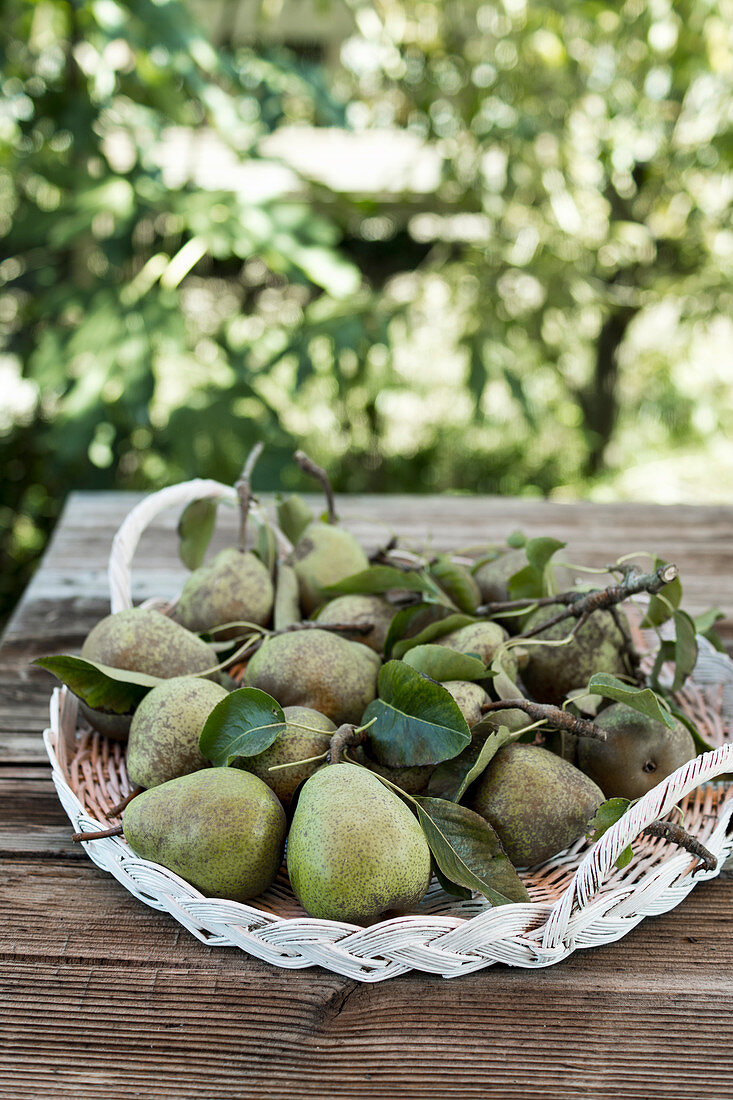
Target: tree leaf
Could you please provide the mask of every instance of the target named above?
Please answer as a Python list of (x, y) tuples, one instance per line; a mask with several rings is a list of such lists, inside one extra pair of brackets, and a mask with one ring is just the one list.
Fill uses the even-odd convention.
[(490, 670), (493, 674), (492, 689), (499, 700), (524, 698), (524, 694), (513, 679), (505, 669), (504, 662), (507, 652), (503, 647), (499, 647), (490, 665)]
[[(615, 797), (607, 800), (598, 807), (594, 816), (589, 822), (586, 835), (595, 843), (613, 825), (625, 814), (631, 804), (630, 800), (620, 797)], [(620, 870), (627, 866), (633, 857), (632, 845), (628, 845), (619, 855), (615, 862), (615, 866)]]
[(376, 719), (367, 733), (368, 750), (378, 763), (391, 767), (433, 764), (457, 755), (470, 741), (470, 731), (463, 715), (455, 701), (446, 689), (401, 661), (389, 661), (381, 668), (378, 678), (378, 697), (369, 704), (362, 717), (362, 725)]
[[(406, 652), (418, 645), (427, 644), (453, 631), (477, 621), (475, 618), (461, 613), (452, 613), (454, 614), (443, 615), (438, 619), (431, 622), (414, 635), (394, 642), (391, 651), (391, 656), (397, 659), (402, 658)], [(446, 610), (440, 607), (441, 611)]]
[(210, 498), (202, 498), (193, 501), (186, 506), (180, 516), (177, 527), (179, 542), (178, 546), (179, 556), (184, 565), (192, 571), (198, 568), (202, 563), (215, 527), (217, 508), (217, 501)]
[(548, 574), (551, 558), (560, 549), (565, 547), (566, 543), (550, 537), (539, 537), (527, 541), (524, 548), (528, 559), (528, 564), (510, 577), (507, 585), (510, 599), (540, 598), (549, 594), (552, 587)]
[(679, 690), (696, 665), (698, 653), (695, 624), (691, 617), (685, 611), (678, 609), (673, 612), (673, 620), (675, 627), (675, 672), (671, 690), (674, 692)]
[(433, 872), (441, 887), (447, 894), (457, 897), (463, 900), (471, 900), (473, 896), (473, 891), (456, 883), (450, 881), (443, 873), (433, 857), (432, 862)]
[(449, 801), (425, 796), (414, 799), (420, 823), (433, 856), (445, 879), (468, 890), (479, 892), (494, 905), (530, 901), (526, 888), (504, 851), (494, 830), (485, 819), (473, 811)]
[(508, 743), (516, 739), (518, 734), (512, 732), (505, 726), (501, 726), (496, 730), (488, 735), (476, 761), (463, 777), (455, 796), (455, 801), (459, 802), (471, 784), (477, 780), (486, 769), (498, 750)]
[(280, 561), (277, 568), (273, 620), (273, 624), (276, 631), (283, 630), (295, 623), (300, 622), (302, 617), (299, 599), (299, 587), (296, 573), (292, 567)]
[(456, 680), (471, 681), (484, 678), (490, 674), (483, 662), (478, 657), (452, 650), (446, 646), (426, 644), (413, 647), (403, 657), (404, 662), (435, 681)]
[(438, 603), (445, 603), (447, 598), (436, 583), (424, 572), (414, 570), (406, 571), (387, 565), (373, 565), (360, 572), (323, 588), (323, 593), (330, 597), (347, 594), (383, 594), (392, 590), (418, 592)]
[(237, 758), (255, 756), (269, 748), (286, 726), (285, 716), (279, 703), (264, 691), (250, 687), (235, 690), (217, 704), (207, 718), (200, 735), (199, 744), (202, 755), (216, 766), (236, 765)]
[(256, 533), (254, 549), (254, 553), (266, 567), (272, 576), (277, 559), (277, 543), (274, 532), (268, 522), (253, 518)]
[(293, 544), (297, 543), (306, 528), (314, 519), (313, 512), (300, 495), (293, 494), (285, 498), (278, 498), (276, 506), (278, 525), (286, 536)]
[[(644, 629), (659, 626), (670, 618), (672, 614), (672, 609), (678, 608), (682, 597), (682, 584), (678, 575), (674, 580), (663, 586), (658, 595), (651, 595), (646, 614), (640, 625)], [(655, 570), (667, 564), (666, 560), (655, 557), (653, 568)], [(659, 599), (661, 595), (665, 599)]]
[(78, 697), (91, 707), (117, 714), (129, 714), (152, 688), (166, 680), (142, 673), (119, 669), (71, 655), (58, 655), (35, 659), (32, 663), (50, 671)]
[(650, 688), (638, 688), (624, 683), (612, 675), (605, 673), (597, 673), (592, 676), (588, 685), (588, 691), (626, 704), (653, 720), (661, 722), (670, 729), (674, 729), (674, 720), (662, 698)]
[(455, 606), (464, 613), (474, 614), (480, 602), (480, 595), (476, 583), (466, 569), (451, 560), (447, 554), (440, 554), (430, 566), (430, 573)]

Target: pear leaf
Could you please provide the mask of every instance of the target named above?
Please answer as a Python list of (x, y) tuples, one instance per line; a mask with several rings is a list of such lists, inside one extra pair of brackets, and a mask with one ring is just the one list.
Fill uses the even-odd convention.
[(596, 673), (591, 678), (588, 685), (588, 692), (598, 694), (625, 704), (629, 706), (655, 721), (661, 722), (670, 729), (674, 729), (674, 721), (664, 700), (650, 688), (638, 688), (625, 683), (608, 673)]
[(144, 696), (155, 686), (166, 681), (154, 676), (128, 670), (119, 669), (71, 655), (57, 655), (35, 659), (32, 663), (51, 672), (79, 698), (91, 708), (118, 714), (127, 714), (133, 711)]
[(499, 726), (499, 728), (488, 735), (476, 761), (464, 776), (456, 793), (454, 801), (459, 802), (471, 784), (482, 775), (499, 749), (511, 741), (516, 740), (519, 734), (511, 732), (507, 726)]
[(336, 583), (323, 588), (323, 593), (329, 597), (348, 594), (382, 594), (394, 590), (419, 592), (432, 602), (445, 603), (447, 598), (438, 586), (426, 572), (414, 570), (404, 571), (395, 567), (386, 565), (373, 565)]
[(445, 879), (452, 884), (480, 893), (494, 905), (530, 901), (526, 888), (504, 851), (494, 830), (486, 820), (474, 811), (446, 800), (425, 796), (414, 799), (420, 824), (436, 863)]
[(430, 678), (437, 681), (456, 680), (472, 681), (484, 678), (490, 675), (483, 662), (477, 656), (461, 653), (444, 646), (432, 644), (414, 646), (403, 657), (404, 662)]
[(550, 537), (541, 537), (528, 540), (524, 547), (529, 563), (509, 578), (508, 589), (510, 599), (518, 599), (539, 598), (550, 594), (552, 587), (550, 569), (551, 558), (558, 550), (565, 547), (566, 543)]
[(273, 620), (274, 629), (278, 632), (302, 620), (299, 598), (299, 587), (296, 573), (292, 567), (280, 561), (277, 568)]
[(362, 717), (361, 725), (371, 723), (367, 735), (368, 751), (378, 763), (391, 767), (434, 764), (459, 754), (470, 741), (471, 735), (465, 719), (456, 702), (445, 688), (401, 661), (389, 661), (381, 669), (378, 676), (378, 697), (368, 705)]
[[(411, 632), (410, 636), (401, 638), (391, 643), (391, 649), (387, 652), (386, 643), (390, 641), (389, 636), (385, 644), (385, 653), (389, 652), (392, 657), (399, 659), (403, 657), (406, 652), (418, 645), (426, 644), (453, 631), (478, 621), (473, 617), (460, 613), (444, 615), (445, 609), (436, 607), (433, 609), (442, 613), (439, 618), (434, 617), (430, 620), (416, 633)], [(396, 614), (390, 626), (390, 633), (398, 617)], [(411, 623), (411, 627), (417, 625), (418, 621), (416, 617)], [(403, 611), (397, 614), (402, 615)]]
[[(631, 804), (629, 799), (621, 797), (615, 797), (607, 800), (598, 807), (594, 816), (588, 824), (587, 837), (595, 843), (613, 825), (625, 814)], [(633, 857), (633, 851), (631, 845), (623, 849), (615, 862), (615, 866), (620, 870), (627, 866)]]
[(277, 559), (277, 543), (274, 532), (268, 522), (257, 519), (253, 519), (256, 532), (254, 550), (255, 555), (261, 560), (272, 577)]
[(235, 690), (217, 704), (208, 716), (200, 735), (199, 744), (202, 755), (216, 766), (235, 766), (238, 758), (255, 756), (266, 750), (286, 727), (286, 720), (280, 704), (266, 692), (252, 687), (246, 687)]
[(524, 693), (519, 688), (515, 682), (505, 669), (503, 661), (507, 652), (503, 647), (499, 647), (495, 654), (490, 667), (493, 678), (492, 688), (499, 700), (510, 699), (516, 699), (524, 697)]
[(304, 532), (306, 527), (315, 519), (311, 509), (302, 497), (296, 494), (292, 494), (284, 498), (278, 496), (276, 506), (277, 521), (280, 528), (292, 544), (296, 544)]
[[(676, 578), (661, 588), (660, 593), (651, 596), (646, 614), (640, 625), (645, 629), (659, 626), (671, 617), (674, 609), (679, 607), (682, 596), (682, 584), (678, 575)], [(655, 558), (653, 568), (655, 570), (668, 564), (664, 559)]]
[(451, 560), (447, 554), (440, 554), (430, 566), (430, 573), (457, 608), (465, 613), (472, 614), (476, 612), (480, 599), (476, 585), (467, 570)]
[(459, 898), (463, 900), (471, 900), (473, 896), (473, 891), (450, 881), (444, 876), (433, 855), (432, 862), (432, 866), (433, 872), (439, 884), (445, 893)]
[(671, 690), (674, 692), (679, 690), (696, 665), (698, 653), (695, 624), (691, 617), (685, 611), (677, 609), (672, 615), (675, 628), (675, 656), (675, 671)]
[(725, 652), (725, 647), (719, 634), (714, 628), (716, 622), (725, 618), (724, 612), (717, 608), (713, 608), (694, 618), (695, 627), (696, 633), (701, 635), (707, 639), (718, 651)]
[(198, 568), (202, 563), (213, 533), (216, 520), (217, 502), (210, 498), (202, 498), (193, 501), (186, 506), (180, 516), (177, 527), (179, 556), (184, 565), (192, 571)]

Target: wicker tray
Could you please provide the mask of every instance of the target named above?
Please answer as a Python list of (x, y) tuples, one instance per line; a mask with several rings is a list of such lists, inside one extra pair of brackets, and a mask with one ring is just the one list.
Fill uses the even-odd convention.
[[(492, 908), (483, 898), (457, 902), (434, 884), (413, 914), (384, 920), (367, 927), (309, 918), (296, 901), (283, 868), (270, 890), (250, 904), (208, 898), (169, 870), (134, 855), (122, 837), (112, 837), (84, 844), (93, 863), (115, 876), (126, 889), (145, 904), (168, 913), (201, 941), (218, 946), (235, 946), (278, 967), (297, 969), (318, 965), (359, 981), (376, 982), (414, 970), (452, 977), (501, 963), (528, 968), (554, 965), (577, 949), (614, 942), (645, 917), (673, 909), (699, 881), (716, 876), (733, 849), (728, 829), (733, 810), (733, 784), (710, 781), (733, 770), (733, 663), (701, 639), (697, 669), (677, 699), (716, 749), (684, 765), (647, 794), (593, 846), (584, 840), (541, 866), (521, 873), (532, 902)], [(64, 688), (54, 690), (45, 742), (58, 795), (75, 831), (93, 831), (110, 825), (103, 814), (129, 791), (123, 745), (95, 733), (79, 719), (76, 698)], [(235, 501), (234, 490), (217, 482), (198, 480), (171, 487), (144, 499), (128, 516), (115, 537), (109, 567), (112, 612), (131, 607), (130, 568), (139, 537), (151, 519), (161, 511), (205, 496)], [(613, 866), (619, 854), (649, 823), (667, 815), (681, 802), (686, 827), (718, 858), (716, 869), (704, 872), (690, 855), (660, 839), (642, 838), (634, 846), (635, 857), (621, 872)]]

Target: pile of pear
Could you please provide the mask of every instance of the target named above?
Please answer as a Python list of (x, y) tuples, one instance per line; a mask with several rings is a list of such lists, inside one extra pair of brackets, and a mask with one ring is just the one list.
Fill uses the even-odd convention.
[[(327, 596), (325, 589), (368, 568), (369, 558), (355, 537), (339, 525), (298, 515), (290, 557), (270, 567), (252, 551), (229, 547), (191, 573), (170, 616), (140, 607), (109, 615), (94, 627), (83, 645), (82, 657), (114, 668), (145, 673), (162, 679), (141, 701), (130, 718), (126, 762), (130, 783), (141, 790), (123, 811), (124, 835), (134, 852), (169, 869), (208, 896), (244, 901), (264, 893), (281, 870), (287, 841), (287, 871), (294, 893), (309, 915), (365, 925), (388, 913), (412, 912), (431, 885), (431, 854), (418, 820), (405, 803), (376, 777), (382, 775), (412, 795), (442, 795), (435, 765), (390, 769), (369, 756), (368, 746), (356, 749), (353, 762), (327, 761), (333, 734), (343, 723), (357, 725), (375, 696), (388, 630), (400, 606), (396, 594)], [(598, 805), (610, 796), (637, 798), (696, 753), (691, 736), (680, 724), (672, 732), (621, 704), (611, 704), (594, 719), (608, 733), (605, 743), (566, 735), (547, 738), (546, 744), (512, 743), (500, 749), (463, 801), (492, 825), (513, 865), (526, 869), (551, 858), (584, 836)], [(614, 617), (599, 611), (563, 649), (535, 645), (506, 664), (528, 699), (558, 704), (596, 672), (623, 673), (625, 639)], [(252, 686), (268, 693), (283, 707), (286, 725), (273, 744), (258, 756), (238, 758), (235, 767), (212, 767), (199, 748), (200, 733), (211, 712), (235, 686)], [(485, 713), (482, 708), (496, 696), (489, 676), (481, 682), (447, 681), (443, 685), (461, 710), (472, 738), (465, 757), (475, 759), (487, 736), (502, 724), (516, 730), (528, 722), (517, 710)], [(521, 552), (511, 550), (474, 570), (455, 565), (450, 582), (477, 603), (507, 599), (507, 580), (523, 563)], [(436, 644), (480, 658), (487, 667), (510, 636), (501, 622), (483, 619), (436, 638)], [(264, 629), (264, 639), (247, 662), (239, 685), (227, 678), (210, 638), (234, 640), (254, 624)], [(277, 628), (277, 585), (285, 577), (297, 595), (295, 616)], [(550, 617), (556, 608), (542, 607), (527, 621), (533, 626)], [(327, 628), (348, 623), (362, 629), (351, 636)], [(547, 629), (548, 639), (565, 636), (564, 624)]]

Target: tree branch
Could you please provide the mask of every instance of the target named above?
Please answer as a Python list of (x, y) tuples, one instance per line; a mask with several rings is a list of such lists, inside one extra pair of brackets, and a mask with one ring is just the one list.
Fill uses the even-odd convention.
[(552, 728), (573, 733), (579, 736), (592, 738), (601, 741), (607, 741), (607, 732), (586, 719), (575, 716), (568, 711), (549, 704), (543, 704), (531, 702), (522, 698), (485, 703), (481, 707), (481, 712), (485, 714), (494, 711), (517, 709), (522, 711), (535, 721), (544, 721)]

